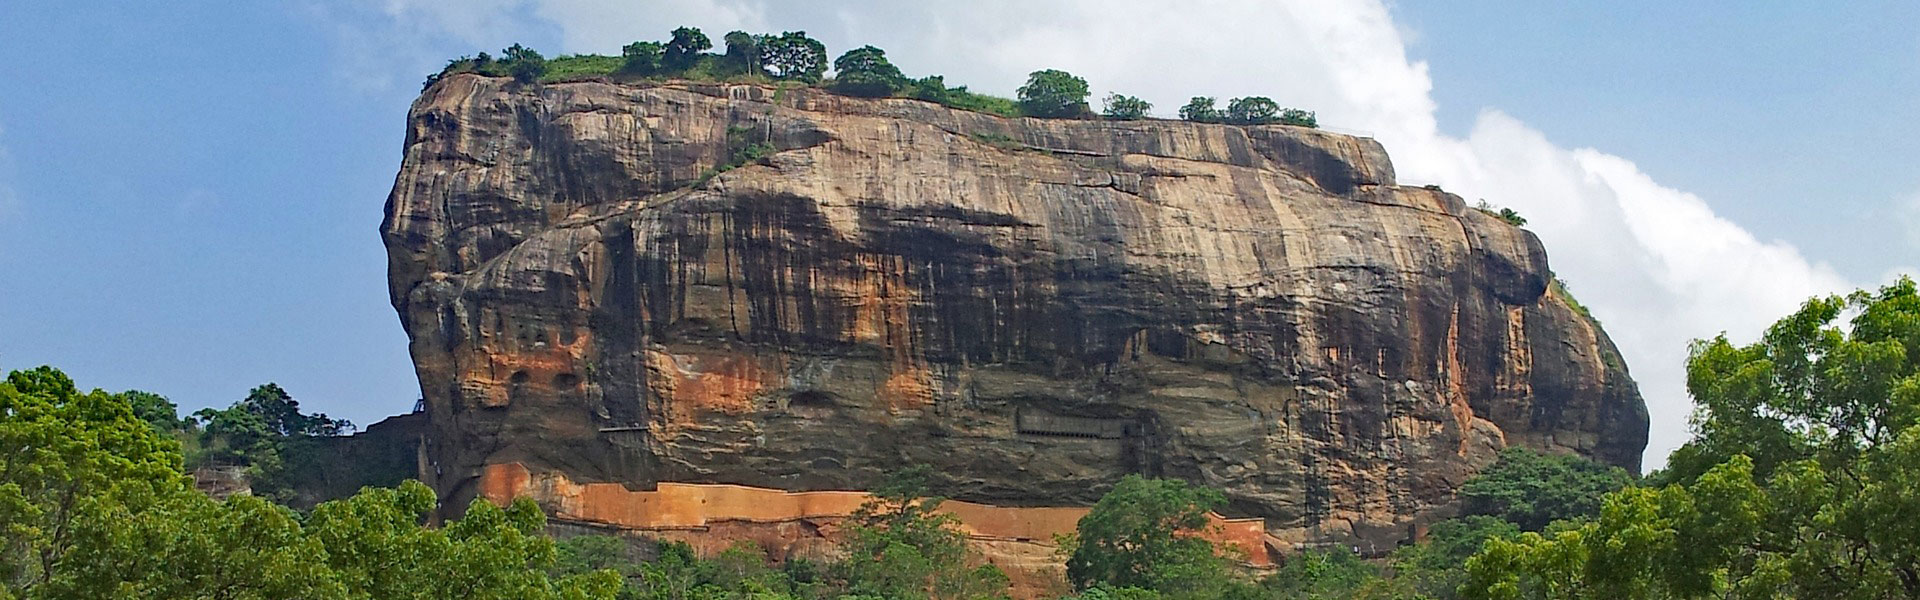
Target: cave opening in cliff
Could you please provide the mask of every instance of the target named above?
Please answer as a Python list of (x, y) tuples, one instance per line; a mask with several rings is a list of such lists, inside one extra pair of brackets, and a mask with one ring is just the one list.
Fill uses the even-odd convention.
[(790, 396), (787, 403), (788, 408), (830, 408), (836, 405), (831, 395), (824, 392), (808, 390), (795, 393)]

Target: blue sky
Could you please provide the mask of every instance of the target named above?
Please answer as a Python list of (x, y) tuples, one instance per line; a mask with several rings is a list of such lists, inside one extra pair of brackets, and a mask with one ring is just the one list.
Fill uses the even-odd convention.
[(1715, 210), (1764, 238), (1782, 238), (1861, 281), (1878, 280), (1899, 258), (1888, 254), (1914, 255), (1896, 199), (1920, 194), (1920, 170), (1910, 167), (1920, 154), (1920, 3), (1897, 1), (1844, 2), (1556, 3), (1505, 1), (1455, 3), (1405, 2), (1394, 5), (1402, 24), (1418, 32), (1411, 50), (1431, 63), (1443, 128), (1460, 129), (1484, 106), (1494, 106), (1570, 145), (1589, 146), (1630, 158), (1657, 181), (1707, 197)]
[(523, 42), (547, 52), (615, 52), (622, 41), (659, 38), (675, 25), (762, 30), (807, 29), (836, 52), (865, 42), (883, 46), (908, 74), (946, 73), (949, 81), (1008, 95), (1030, 69), (1058, 66), (1089, 77), (1095, 90), (1142, 94), (1167, 114), (1188, 95), (1264, 95), (1318, 111), (1329, 128), (1377, 135), (1394, 155), (1405, 183), (1441, 182), (1450, 190), (1520, 208), (1547, 243), (1556, 267), (1619, 340), (1655, 411), (1654, 465), (1684, 434), (1685, 397), (1677, 385), (1684, 340), (1724, 330), (1748, 336), (1809, 294), (1877, 283), (1915, 264), (1920, 198), (1920, 8), (1909, 2), (1797, 3), (1410, 3), (1200, 0), (1175, 7), (1152, 2), (959, 3), (526, 0), (356, 2), (6, 3), (0, 12), (0, 178), (0, 368), (56, 364), (88, 386), (159, 391), (188, 409), (229, 403), (263, 381), (280, 382), (307, 406), (365, 424), (410, 407), (418, 392), (397, 318), (388, 304), (377, 223), (399, 161), (405, 112), (421, 78), (449, 57)]

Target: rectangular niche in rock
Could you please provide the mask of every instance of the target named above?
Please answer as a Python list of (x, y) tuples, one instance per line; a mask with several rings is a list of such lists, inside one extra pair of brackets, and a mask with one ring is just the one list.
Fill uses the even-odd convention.
[(1108, 439), (1122, 439), (1134, 433), (1131, 419), (1057, 415), (1033, 409), (1017, 408), (1015, 414), (1016, 431), (1021, 434)]

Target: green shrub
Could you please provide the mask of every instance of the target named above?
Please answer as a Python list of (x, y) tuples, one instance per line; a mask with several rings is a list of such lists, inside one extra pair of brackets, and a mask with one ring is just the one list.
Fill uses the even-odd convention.
[(1549, 284), (1552, 293), (1563, 301), (1573, 310), (1591, 322), (1598, 323), (1591, 313), (1589, 309), (1579, 302), (1571, 293), (1564, 280), (1556, 276)]
[(1278, 120), (1280, 124), (1312, 128), (1318, 128), (1317, 117), (1315, 112), (1292, 108), (1287, 108), (1280, 111)]
[(516, 43), (503, 51), (505, 64), (508, 72), (518, 83), (537, 83), (545, 73), (547, 68), (546, 60), (539, 52)]
[(1197, 96), (1191, 98), (1189, 102), (1180, 108), (1178, 113), (1181, 119), (1189, 121), (1204, 123), (1216, 123), (1224, 121), (1224, 116), (1215, 106), (1215, 99), (1211, 97)]
[(990, 145), (1005, 150), (1020, 150), (1025, 148), (1025, 145), (1004, 134), (996, 132), (974, 132), (971, 136), (974, 140), (983, 144)]
[(1137, 97), (1121, 95), (1116, 93), (1110, 93), (1103, 101), (1103, 116), (1108, 119), (1121, 120), (1136, 120), (1145, 118), (1152, 107), (1152, 104)]
[(955, 108), (1007, 117), (1015, 117), (1022, 116), (1020, 106), (1014, 100), (990, 95), (970, 92), (965, 85), (948, 89), (945, 105)]
[(1521, 227), (1526, 225), (1528, 221), (1517, 212), (1510, 208), (1496, 207), (1481, 198), (1473, 208), (1485, 214), (1499, 218), (1516, 227)]
[(1379, 570), (1349, 550), (1342, 548), (1329, 551), (1308, 550), (1288, 557), (1279, 569), (1261, 580), (1261, 587), (1275, 597), (1320, 600), (1346, 599), (1356, 597), (1361, 589), (1378, 581), (1381, 576)]

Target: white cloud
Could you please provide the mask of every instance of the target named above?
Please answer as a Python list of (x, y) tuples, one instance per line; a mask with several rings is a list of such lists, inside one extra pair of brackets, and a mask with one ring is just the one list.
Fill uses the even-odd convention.
[[(1646, 462), (1655, 467), (1687, 436), (1683, 362), (1688, 341), (1726, 331), (1747, 340), (1809, 296), (1850, 287), (1831, 267), (1807, 260), (1790, 244), (1759, 240), (1694, 195), (1657, 184), (1627, 159), (1595, 150), (1558, 147), (1543, 133), (1496, 110), (1483, 111), (1465, 137), (1444, 134), (1437, 125), (1427, 65), (1406, 56), (1406, 35), (1380, 1), (1262, 0), (1197, 0), (1178, 3), (1108, 0), (905, 3), (875, 0), (810, 3), (763, 1), (492, 0), (453, 11), (424, 0), (390, 0), (384, 5), (396, 26), (469, 40), (493, 39), (510, 15), (524, 11), (561, 30), (564, 52), (609, 52), (632, 39), (655, 39), (682, 22), (719, 31), (805, 29), (837, 50), (868, 43), (882, 47), (909, 74), (945, 73), (948, 81), (1007, 95), (1032, 69), (1064, 68), (1089, 79), (1096, 94), (1114, 91), (1142, 96), (1168, 115), (1190, 96), (1268, 95), (1284, 105), (1314, 108), (1330, 129), (1375, 136), (1391, 151), (1403, 183), (1437, 183), (1470, 199), (1483, 199), (1521, 211), (1546, 243), (1554, 266), (1620, 345), (1649, 404), (1654, 426)], [(1916, 243), (1920, 243), (1920, 201), (1914, 201)]]

